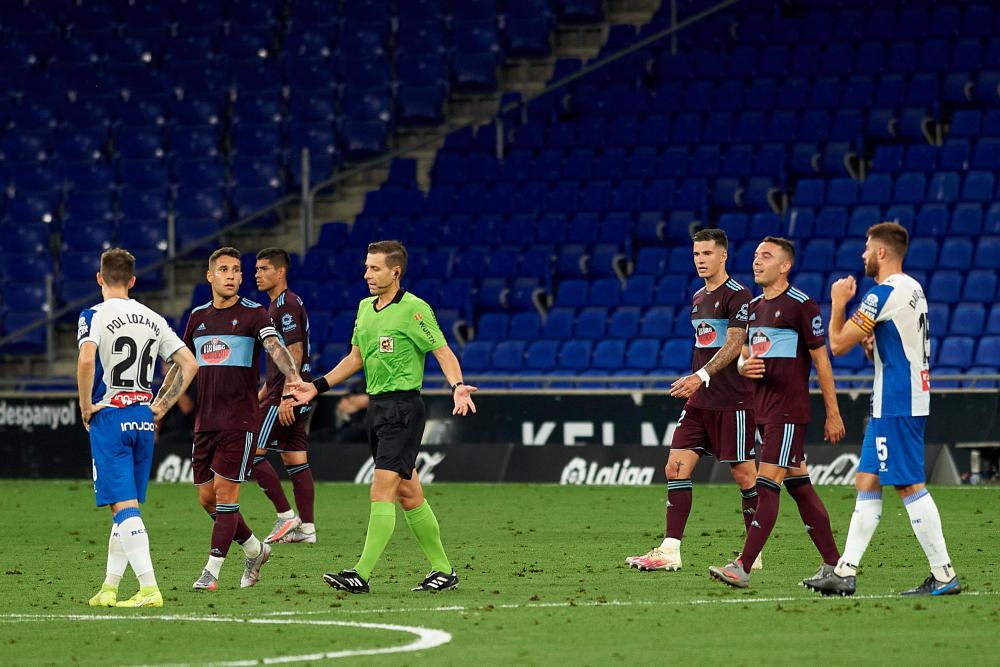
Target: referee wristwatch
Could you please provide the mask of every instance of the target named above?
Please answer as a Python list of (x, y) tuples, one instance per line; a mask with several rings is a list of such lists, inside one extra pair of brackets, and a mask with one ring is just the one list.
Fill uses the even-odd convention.
[(466, 384), (462, 381), (459, 381), (452, 385), (451, 384), (451, 388), (452, 394), (454, 394), (458, 387), (463, 385)]

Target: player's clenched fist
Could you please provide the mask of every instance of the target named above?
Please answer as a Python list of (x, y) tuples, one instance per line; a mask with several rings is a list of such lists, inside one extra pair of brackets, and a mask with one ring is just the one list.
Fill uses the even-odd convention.
[(849, 276), (836, 280), (831, 286), (831, 300), (833, 303), (844, 304), (851, 300), (856, 293), (857, 289), (856, 279), (852, 276)]

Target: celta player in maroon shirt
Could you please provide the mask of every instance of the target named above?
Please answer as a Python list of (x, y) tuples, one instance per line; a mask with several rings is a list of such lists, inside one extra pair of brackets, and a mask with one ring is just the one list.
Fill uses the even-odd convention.
[(831, 531), (828, 513), (811, 483), (805, 461), (804, 442), (810, 415), (809, 376), (811, 367), (815, 365), (826, 411), (824, 438), (833, 443), (839, 442), (846, 434), (836, 398), (832, 369), (827, 351), (824, 326), (817, 303), (787, 282), (795, 258), (794, 245), (785, 238), (767, 236), (759, 245), (754, 256), (753, 269), (756, 283), (763, 287), (763, 293), (751, 301), (749, 311), (749, 357), (738, 362), (740, 373), (754, 381), (754, 415), (762, 442), (757, 480), (758, 504), (740, 557), (724, 566), (708, 568), (711, 576), (731, 586), (745, 589), (749, 584), (751, 566), (767, 540), (776, 522), (782, 481), (797, 505), (801, 517), (823, 561), (815, 576), (821, 576), (836, 565), (840, 556)]
[(690, 311), (695, 344), (692, 360), (692, 374), (679, 379), (671, 387), (670, 395), (687, 399), (672, 440), (666, 468), (667, 492), (665, 536), (661, 544), (644, 555), (625, 558), (628, 565), (643, 570), (679, 570), (682, 564), (680, 547), (693, 499), (692, 474), (701, 456), (707, 454), (729, 464), (734, 480), (740, 486), (744, 524), (748, 528), (754, 514), (757, 501), (754, 432), (750, 382), (739, 374), (736, 363), (747, 337), (748, 306), (752, 296), (748, 289), (729, 277), (726, 267), (728, 239), (724, 231), (712, 228), (699, 231), (692, 236), (695, 269), (706, 284), (694, 294)]
[(240, 254), (235, 248), (225, 247), (212, 252), (206, 277), (212, 288), (212, 301), (192, 310), (183, 338), (198, 360), (196, 421), (192, 454), (192, 469), (201, 504), (214, 520), (209, 559), (200, 578), (194, 584), (194, 589), (215, 590), (223, 562), (234, 539), (244, 550), (247, 558), (240, 587), (250, 587), (257, 583), (261, 567), (269, 558), (272, 549), (256, 538), (239, 512), (240, 484), (251, 476), (259, 423), (258, 392), (260, 351), (264, 348), (289, 381), (299, 381), (299, 375), (291, 356), (282, 343), (269, 316), (263, 306), (237, 294), (242, 281)]

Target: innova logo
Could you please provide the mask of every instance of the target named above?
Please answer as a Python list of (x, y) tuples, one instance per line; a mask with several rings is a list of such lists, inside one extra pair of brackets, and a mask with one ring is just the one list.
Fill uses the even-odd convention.
[(750, 343), (750, 347), (752, 355), (757, 356), (762, 356), (770, 350), (772, 343), (770, 338), (761, 330), (755, 330), (751, 336)]
[(709, 345), (715, 342), (717, 337), (716, 329), (706, 321), (702, 321), (696, 329), (696, 336), (699, 344), (703, 346)]
[(631, 460), (627, 458), (620, 462), (616, 462), (608, 466), (601, 466), (595, 462), (589, 462), (581, 457), (573, 457), (563, 469), (560, 479), (561, 485), (648, 485), (652, 482), (655, 470), (652, 466), (631, 466)]
[(200, 351), (201, 358), (207, 363), (212, 364), (220, 364), (226, 361), (229, 357), (231, 353), (231, 348), (223, 341), (217, 338), (213, 338), (203, 344)]

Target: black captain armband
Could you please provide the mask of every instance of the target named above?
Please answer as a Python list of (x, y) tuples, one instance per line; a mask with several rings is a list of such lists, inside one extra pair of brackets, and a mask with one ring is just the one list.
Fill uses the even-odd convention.
[(330, 386), (328, 382), (325, 378), (325, 376), (322, 376), (312, 381), (313, 386), (317, 389), (318, 394), (322, 394), (330, 389)]

